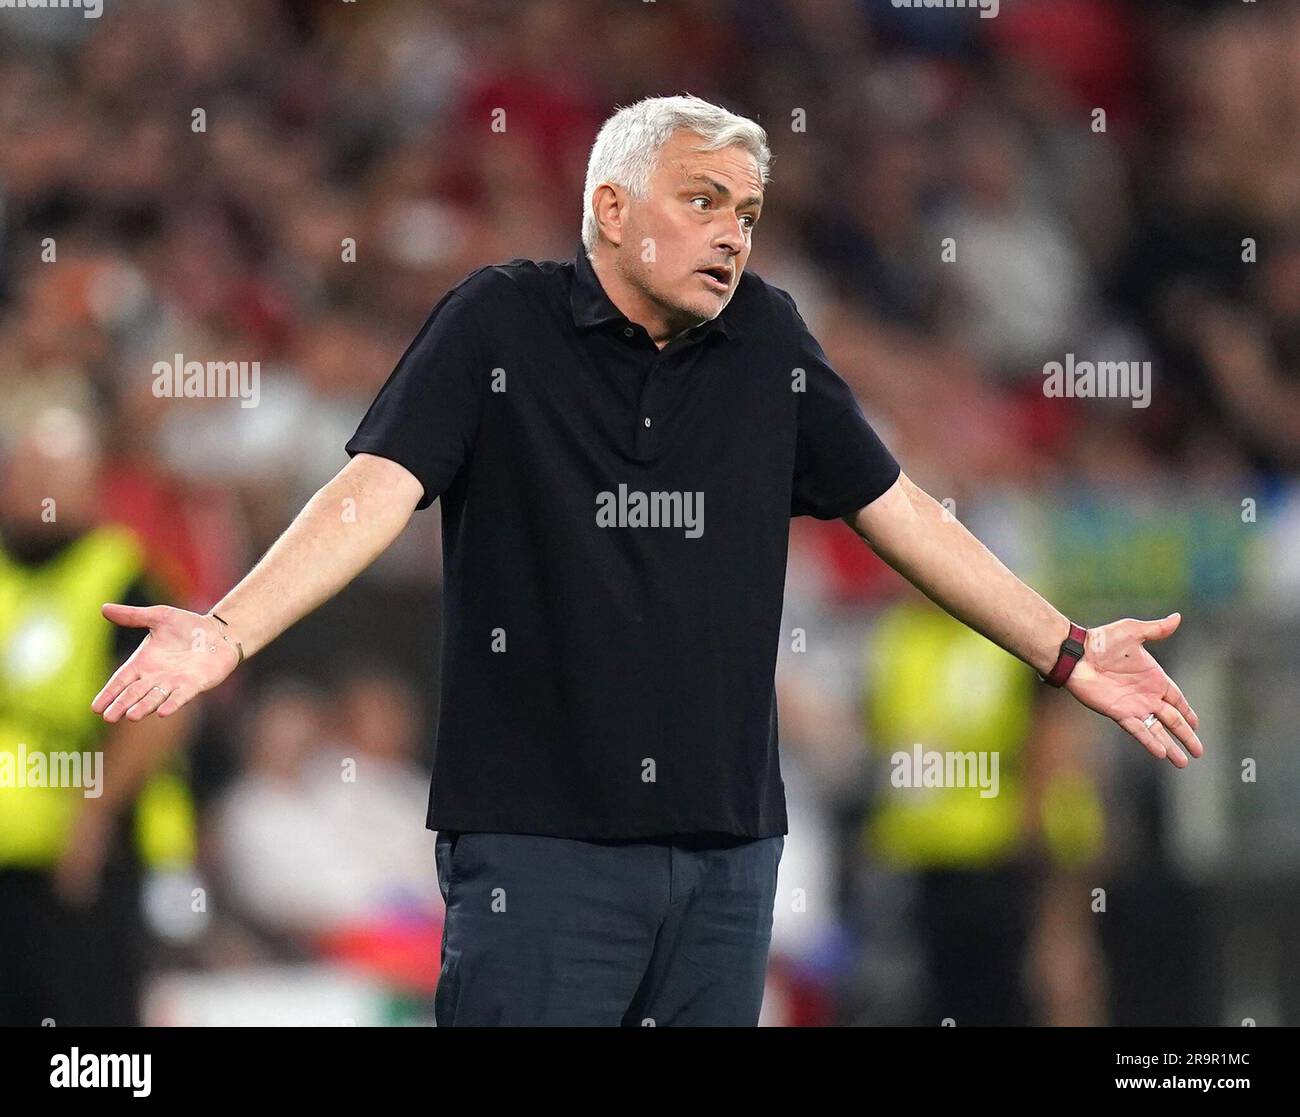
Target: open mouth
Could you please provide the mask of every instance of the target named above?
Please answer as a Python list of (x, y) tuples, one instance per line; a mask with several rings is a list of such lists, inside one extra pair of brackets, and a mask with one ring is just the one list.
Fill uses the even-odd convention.
[(698, 269), (698, 272), (713, 289), (723, 293), (729, 289), (731, 280), (731, 272), (729, 268), (722, 266), (713, 266), (706, 268)]

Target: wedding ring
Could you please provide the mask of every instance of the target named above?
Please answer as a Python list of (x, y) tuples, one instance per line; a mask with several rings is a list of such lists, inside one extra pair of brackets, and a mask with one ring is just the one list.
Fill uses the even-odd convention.
[(1157, 719), (1157, 715), (1154, 713), (1149, 713), (1142, 723), (1145, 728), (1149, 729)]

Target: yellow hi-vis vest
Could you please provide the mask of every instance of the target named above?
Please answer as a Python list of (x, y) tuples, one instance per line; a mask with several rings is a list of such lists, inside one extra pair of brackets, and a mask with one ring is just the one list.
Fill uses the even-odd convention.
[[(868, 820), (865, 839), (875, 856), (898, 868), (983, 868), (1012, 857), (1025, 821), (1024, 750), (1032, 719), (1036, 681), (1033, 672), (994, 644), (934, 606), (903, 601), (882, 614), (867, 647), (865, 689), (869, 738), (891, 763), (878, 806)], [(1100, 841), (1100, 801), (1093, 786), (1072, 776), (1052, 781), (1044, 792), (1043, 823), (1048, 848), (1054, 860), (1068, 865), (1094, 856)], [(975, 780), (935, 780), (947, 786), (915, 786), (925, 782), (914, 763), (917, 744), (924, 753), (983, 754), (986, 777), (991, 771), (991, 755), (997, 755), (997, 795), (984, 795)], [(974, 766), (955, 771), (975, 772)]]
[[(124, 526), (107, 525), (89, 530), (53, 558), (34, 568), (17, 562), (6, 553), (0, 538), (0, 867), (50, 868), (64, 851), (89, 776), (73, 754), (100, 753), (94, 762), (103, 775), (103, 739), (108, 727), (89, 705), (116, 666), (114, 626), (101, 615), (102, 602), (120, 600), (143, 571), (143, 550), (137, 536)], [(179, 761), (153, 775), (139, 792), (134, 804), (133, 837), (143, 863), (152, 867), (180, 867), (192, 863), (195, 850), (195, 819), (189, 789)], [(80, 786), (48, 786), (78, 779)]]

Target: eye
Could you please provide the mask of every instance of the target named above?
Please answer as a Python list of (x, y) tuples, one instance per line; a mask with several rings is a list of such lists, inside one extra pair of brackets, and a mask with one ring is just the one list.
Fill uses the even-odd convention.
[(698, 201), (703, 201), (711, 204), (711, 199), (704, 195), (700, 195), (691, 199), (691, 205)]
[(757, 218), (750, 214), (746, 214), (741, 217), (749, 221), (748, 229), (753, 229), (757, 222)]

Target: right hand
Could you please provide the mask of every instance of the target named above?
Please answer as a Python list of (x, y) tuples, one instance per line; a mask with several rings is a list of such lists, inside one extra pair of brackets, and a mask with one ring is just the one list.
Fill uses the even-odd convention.
[(170, 716), (199, 694), (217, 686), (229, 676), (239, 661), (237, 650), (220, 635), (221, 625), (214, 618), (165, 605), (141, 607), (106, 602), (101, 611), (111, 622), (126, 627), (147, 627), (149, 632), (134, 653), (117, 669), (91, 703), (91, 709), (112, 724), (124, 716), (136, 722), (156, 711), (160, 717)]

